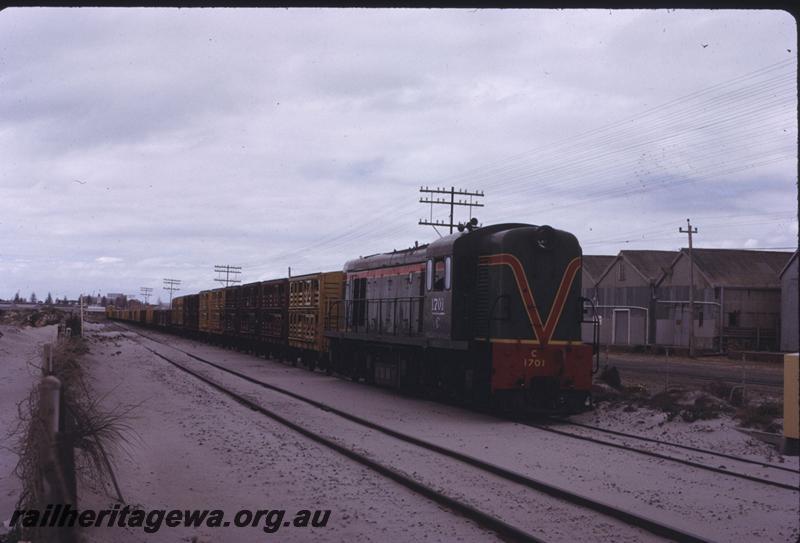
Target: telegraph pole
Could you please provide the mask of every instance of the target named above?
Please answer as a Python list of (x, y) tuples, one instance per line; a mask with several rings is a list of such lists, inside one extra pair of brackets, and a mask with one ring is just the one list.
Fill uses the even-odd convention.
[(225, 278), (219, 277), (213, 280), (223, 283), (225, 283), (225, 287), (227, 287), (232, 283), (237, 283), (242, 282), (238, 279), (231, 278), (231, 275), (241, 274), (241, 266), (219, 265), (214, 265), (214, 271), (220, 274), (225, 273)]
[(170, 295), (170, 306), (171, 308), (172, 297), (174, 291), (179, 291), (178, 285), (179, 286), (181, 282), (180, 280), (168, 278), (163, 279), (164, 284), (163, 289), (169, 291)]
[[(465, 206), (469, 208), (470, 212), (470, 218), (472, 218), (472, 207), (483, 207), (483, 203), (473, 202), (473, 197), (478, 198), (484, 197), (483, 191), (478, 191), (472, 192), (461, 189), (457, 190), (453, 187), (449, 189), (443, 188), (439, 188), (431, 189), (426, 186), (419, 189), (420, 192), (429, 194), (429, 196), (420, 199), (420, 203), (427, 203), (431, 205), (431, 209), (430, 220), (419, 219), (419, 225), (429, 225), (434, 227), (439, 226), (448, 226), (451, 235), (453, 232), (453, 228), (457, 226), (454, 222), (454, 210), (455, 206)], [(442, 205), (449, 205), (450, 209), (449, 218), (449, 223), (437, 220), (433, 220), (433, 204)], [(456, 201), (455, 196), (462, 196), (469, 197), (469, 201), (462, 199)], [(439, 197), (433, 198), (435, 194), (449, 195), (449, 199)]]
[(694, 341), (694, 279), (693, 281), (694, 272), (692, 235), (698, 233), (697, 227), (692, 228), (690, 221), (687, 217), (687, 229), (679, 228), (679, 233), (684, 233), (688, 234), (689, 253), (690, 273), (689, 304), (689, 318), (690, 322), (689, 331), (689, 356), (693, 358), (695, 356)]
[(144, 296), (145, 300), (145, 306), (148, 305), (148, 301), (150, 296), (151, 296), (153, 289), (150, 287), (140, 287), (140, 293)]

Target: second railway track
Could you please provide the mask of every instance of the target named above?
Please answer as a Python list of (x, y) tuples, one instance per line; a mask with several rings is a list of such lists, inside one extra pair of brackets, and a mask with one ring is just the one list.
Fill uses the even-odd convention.
[(772, 469), (800, 475), (800, 470), (751, 459), (687, 445), (675, 443), (639, 435), (627, 433), (569, 420), (562, 420), (556, 419), (568, 425), (600, 432), (603, 433), (636, 440), (690, 451), (709, 455)]
[[(210, 367), (262, 388), (276, 392), (395, 439), (424, 450), (427, 456), (431, 453), (477, 470), (482, 473), (504, 480), (508, 484), (520, 485), (541, 495), (564, 502), (570, 507), (577, 507), (595, 512), (622, 523), (634, 530), (641, 530), (662, 538), (686, 542), (709, 541), (708, 539), (608, 503), (602, 502), (521, 474), (464, 454), (391, 429), (274, 385), (233, 370), (130, 328), (121, 326), (125, 330), (136, 334), (150, 341), (166, 346)], [(396, 468), (377, 461), (355, 450), (293, 421), (245, 396), (222, 385), (216, 380), (171, 359), (158, 351), (140, 343), (146, 349), (180, 370), (189, 374), (242, 404), (263, 414), (316, 442), (346, 456), (412, 490), (449, 508), (508, 539), (518, 541), (545, 541), (546, 537), (518, 527), (478, 508), (420, 481)]]
[[(695, 468), (742, 479), (795, 492), (800, 492), (797, 477), (791, 482), (778, 481), (755, 475), (740, 472), (702, 462), (674, 456), (617, 442), (607, 440), (588, 435), (583, 435), (557, 428), (548, 425), (523, 421), (522, 424), (544, 431), (627, 451), (689, 466)], [(657, 443), (661, 447), (683, 448), (705, 455), (725, 458), (731, 461), (758, 465), (764, 471), (771, 469), (792, 473), (797, 476), (800, 472), (787, 468), (741, 458), (730, 455), (724, 455), (710, 451), (671, 443), (613, 431), (607, 432), (601, 428), (575, 424), (578, 426), (629, 439), (638, 439)]]

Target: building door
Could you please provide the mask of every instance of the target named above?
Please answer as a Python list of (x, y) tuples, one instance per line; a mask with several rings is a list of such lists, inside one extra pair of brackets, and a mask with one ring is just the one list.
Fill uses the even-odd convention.
[(613, 344), (621, 345), (622, 344), (626, 345), (630, 343), (630, 309), (615, 309), (613, 315)]

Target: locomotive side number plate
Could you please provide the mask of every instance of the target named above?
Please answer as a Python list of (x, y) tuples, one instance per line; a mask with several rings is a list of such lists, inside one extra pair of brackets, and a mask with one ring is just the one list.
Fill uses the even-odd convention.
[(539, 354), (536, 349), (530, 350), (530, 356), (523, 359), (524, 367), (529, 368), (541, 368), (545, 367), (545, 359), (539, 356)]

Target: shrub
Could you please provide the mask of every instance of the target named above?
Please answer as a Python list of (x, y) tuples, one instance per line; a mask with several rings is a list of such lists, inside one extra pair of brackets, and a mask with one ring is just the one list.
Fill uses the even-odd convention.
[(736, 413), (736, 417), (742, 426), (759, 429), (768, 432), (777, 433), (780, 429), (780, 425), (778, 421), (782, 416), (782, 405), (773, 401), (767, 401), (759, 404), (751, 404), (740, 408)]

